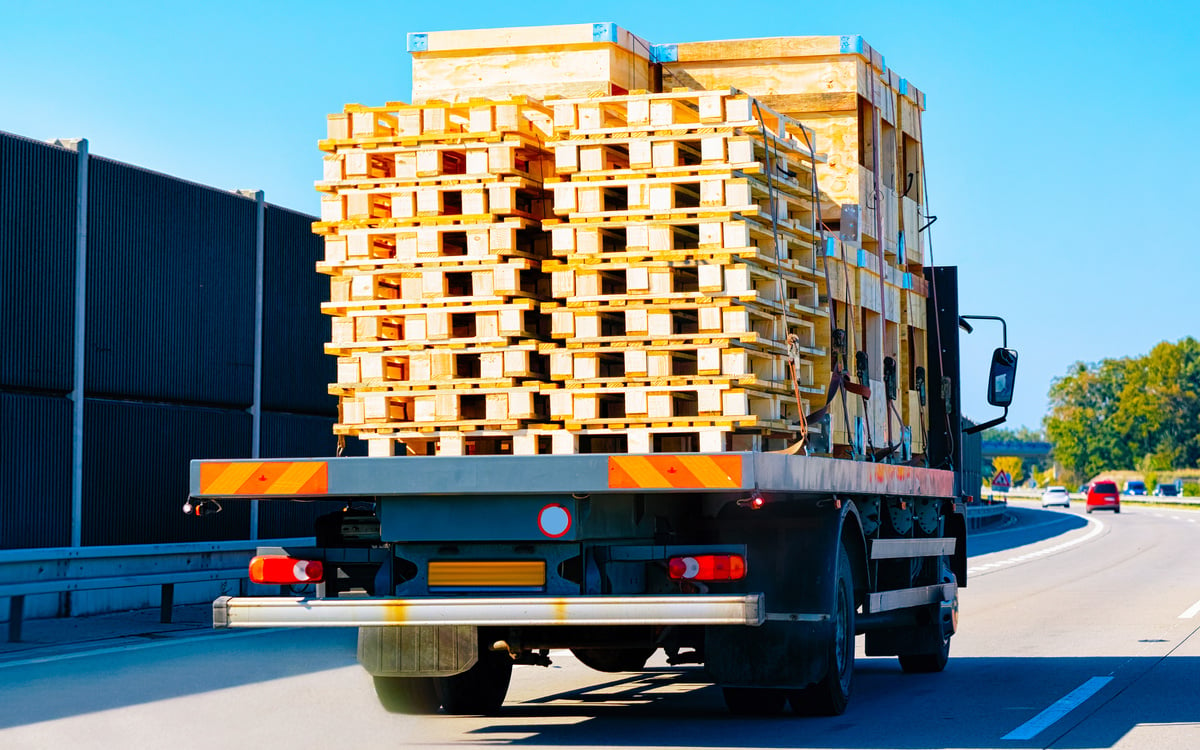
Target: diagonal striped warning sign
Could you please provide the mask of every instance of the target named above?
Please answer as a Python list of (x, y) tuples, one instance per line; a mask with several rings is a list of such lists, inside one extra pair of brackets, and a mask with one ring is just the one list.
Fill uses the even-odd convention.
[(652, 455), (648, 456), (609, 456), (609, 487), (614, 489), (661, 488), (738, 488), (742, 486), (742, 456), (682, 455)]
[(240, 495), (287, 496), (328, 494), (328, 463), (323, 461), (285, 462), (252, 462), (205, 462), (200, 465), (200, 494), (224, 496)]

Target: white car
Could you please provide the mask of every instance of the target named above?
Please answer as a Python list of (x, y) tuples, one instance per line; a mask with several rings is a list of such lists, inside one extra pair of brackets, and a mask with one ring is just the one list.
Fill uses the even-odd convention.
[(1058, 486), (1051, 486), (1046, 489), (1042, 496), (1042, 508), (1058, 505), (1066, 508), (1070, 508), (1070, 499), (1068, 491), (1064, 487)]

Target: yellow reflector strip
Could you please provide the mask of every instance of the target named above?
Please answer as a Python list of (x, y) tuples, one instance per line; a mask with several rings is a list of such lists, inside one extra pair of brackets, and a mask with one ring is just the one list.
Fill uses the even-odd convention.
[(428, 577), (429, 587), (500, 586), (544, 586), (546, 581), (545, 562), (541, 560), (535, 561), (433, 561), (429, 563)]

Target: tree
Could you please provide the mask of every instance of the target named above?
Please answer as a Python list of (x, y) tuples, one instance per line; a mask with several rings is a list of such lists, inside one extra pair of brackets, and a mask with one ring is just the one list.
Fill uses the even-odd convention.
[(1006, 471), (1010, 476), (1014, 485), (1018, 483), (1024, 478), (1023, 473), (1023, 460), (1019, 457), (1001, 456), (993, 459), (992, 464), (993, 468), (997, 471)]
[(1051, 408), (1044, 425), (1056, 460), (1076, 480), (1085, 480), (1107, 469), (1130, 467), (1148, 458), (1147, 468), (1154, 469), (1200, 466), (1200, 343), (1190, 336), (1176, 343), (1162, 342), (1142, 357), (1104, 360), (1094, 364), (1075, 363), (1064, 377), (1053, 380), (1049, 395)]

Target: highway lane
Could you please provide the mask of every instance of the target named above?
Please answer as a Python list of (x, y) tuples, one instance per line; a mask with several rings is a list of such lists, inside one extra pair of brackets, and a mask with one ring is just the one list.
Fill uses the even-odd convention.
[(1119, 515), (1045, 511), (1024, 504), (1013, 509), (1019, 524), (971, 538), (971, 583), (962, 593), (961, 631), (954, 639), (951, 664), (943, 675), (903, 675), (894, 659), (859, 657), (852, 707), (840, 718), (736, 719), (725, 713), (719, 691), (704, 684), (698, 670), (658, 666), (648, 673), (609, 675), (589, 671), (563, 652), (550, 668), (517, 667), (504, 713), (499, 717), (391, 716), (378, 707), (368, 677), (354, 663), (354, 633), (340, 630), (217, 633), (168, 643), (0, 663), (0, 748), (194, 748), (490, 746), (580, 747), (955, 748), (1200, 748), (1200, 528), (1200, 512), (1128, 507)]

